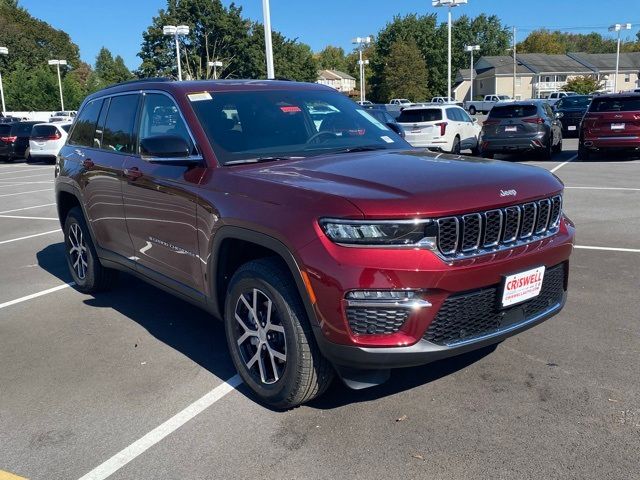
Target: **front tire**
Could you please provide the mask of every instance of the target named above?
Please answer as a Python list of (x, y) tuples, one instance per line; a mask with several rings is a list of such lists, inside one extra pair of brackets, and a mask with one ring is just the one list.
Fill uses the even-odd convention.
[(333, 378), (333, 368), (320, 352), (296, 287), (289, 273), (276, 259), (268, 258), (250, 262), (240, 267), (232, 277), (228, 290), (225, 305), (225, 330), (228, 344), (233, 363), (245, 383), (260, 400), (276, 408), (291, 408), (307, 402), (320, 395), (327, 389)]
[(98, 257), (85, 221), (82, 211), (79, 207), (74, 207), (69, 212), (65, 220), (64, 228), (65, 252), (68, 265), (77, 289), (84, 293), (94, 293), (107, 290), (113, 285), (117, 275), (117, 271), (103, 267)]

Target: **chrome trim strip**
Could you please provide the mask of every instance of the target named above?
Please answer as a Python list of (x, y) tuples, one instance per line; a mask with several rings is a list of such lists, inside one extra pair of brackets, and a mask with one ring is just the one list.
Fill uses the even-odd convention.
[[(467, 252), (475, 250), (479, 248), (482, 232), (482, 217), (480, 213), (474, 213), (468, 214), (462, 216), (463, 225), (462, 244), (463, 248), (462, 249), (463, 252)], [(474, 241), (474, 246), (470, 247), (464, 248), (465, 240), (467, 235), (466, 231), (467, 219), (469, 217), (476, 217), (478, 220), (478, 233), (475, 243)]]
[(527, 324), (534, 323), (543, 317), (561, 309), (562, 305), (561, 301), (548, 309), (536, 315), (521, 322), (510, 325), (504, 328), (491, 333), (451, 343), (445, 343), (444, 345), (448, 347), (459, 347), (481, 341), (505, 334), (518, 329), (527, 325)]
[(370, 300), (355, 300), (347, 299), (345, 300), (347, 307), (366, 308), (399, 308), (416, 309), (430, 307), (433, 305), (428, 301), (423, 299), (418, 299), (394, 301), (390, 301), (384, 300), (380, 301)]

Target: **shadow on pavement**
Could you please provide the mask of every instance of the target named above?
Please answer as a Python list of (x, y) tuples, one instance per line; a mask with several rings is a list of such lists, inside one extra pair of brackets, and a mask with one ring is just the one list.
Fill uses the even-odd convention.
[[(204, 311), (130, 275), (121, 273), (117, 283), (112, 291), (97, 294), (83, 301), (86, 305), (97, 308), (111, 308), (139, 324), (156, 338), (189, 358), (222, 380), (232, 377), (236, 372), (228, 352), (223, 324)], [(323, 396), (310, 403), (308, 407), (319, 409), (331, 409), (353, 403), (370, 401), (420, 386), (460, 370), (477, 361), (494, 350), (494, 346), (453, 358), (418, 367), (393, 371), (390, 380), (381, 386), (359, 391), (350, 390), (337, 378)], [(71, 281), (64, 255), (64, 243), (58, 243), (47, 246), (37, 253), (38, 265), (65, 282)], [(256, 401), (245, 386), (240, 386), (239, 391), (252, 400)]]

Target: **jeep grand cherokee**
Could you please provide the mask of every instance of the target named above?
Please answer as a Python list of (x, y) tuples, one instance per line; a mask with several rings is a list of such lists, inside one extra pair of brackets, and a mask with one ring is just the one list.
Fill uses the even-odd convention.
[(86, 98), (56, 164), (56, 194), (69, 268), (79, 291), (91, 293), (110, 287), (117, 270), (127, 271), (210, 312), (223, 320), (231, 357), (243, 380), (263, 402), (279, 407), (295, 406), (322, 394), (336, 372), (350, 387), (359, 388), (382, 383), (392, 368), (419, 365), (497, 343), (560, 312), (566, 297), (569, 257), (573, 247), (574, 227), (562, 212), (563, 185), (553, 174), (535, 167), (432, 153), (415, 149), (345, 96), (321, 85), (274, 81), (224, 81), (178, 82), (151, 80), (114, 86)]

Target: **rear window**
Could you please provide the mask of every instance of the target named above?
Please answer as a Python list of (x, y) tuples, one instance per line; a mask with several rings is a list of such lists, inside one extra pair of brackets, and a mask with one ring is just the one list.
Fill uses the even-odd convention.
[(580, 96), (568, 96), (561, 99), (557, 104), (557, 108), (583, 108), (588, 106), (590, 102), (592, 97)]
[(56, 126), (46, 125), (37, 125), (33, 127), (31, 134), (32, 137), (46, 137), (55, 135), (57, 132)]
[(12, 126), (11, 134), (17, 136), (25, 137), (26, 136), (30, 136), (33, 125), (32, 123), (17, 123)]
[(640, 111), (640, 97), (617, 97), (615, 98), (597, 98), (593, 99), (589, 111), (594, 112), (610, 112), (633, 111)]
[(537, 105), (506, 105), (504, 106), (494, 106), (491, 110), (489, 114), (489, 118), (517, 118), (528, 117), (533, 116), (537, 114)]
[(442, 109), (413, 109), (411, 110), (403, 110), (397, 120), (400, 123), (414, 123), (435, 121), (442, 120)]

